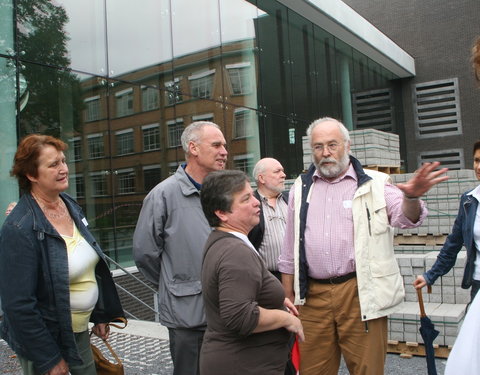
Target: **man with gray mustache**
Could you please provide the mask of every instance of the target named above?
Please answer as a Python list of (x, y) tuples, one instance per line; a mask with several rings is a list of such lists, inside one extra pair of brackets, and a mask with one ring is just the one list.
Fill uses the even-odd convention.
[(300, 374), (305, 375), (337, 375), (342, 354), (351, 375), (383, 375), (387, 348), (387, 316), (395, 311), (404, 298), (403, 280), (394, 255), (393, 242), (393, 227), (408, 228), (419, 226), (427, 215), (427, 211), (420, 197), (434, 185), (447, 179), (445, 167), (437, 172), (438, 162), (424, 164), (408, 182), (394, 186), (388, 175), (377, 171), (364, 170), (360, 162), (350, 155), (350, 139), (348, 131), (342, 123), (335, 119), (326, 117), (314, 121), (307, 130), (313, 153), (313, 164), (308, 171), (297, 179), (290, 192), (285, 238), (279, 265), (286, 296), (299, 306), (299, 315), (304, 328), (305, 342), (300, 343)]

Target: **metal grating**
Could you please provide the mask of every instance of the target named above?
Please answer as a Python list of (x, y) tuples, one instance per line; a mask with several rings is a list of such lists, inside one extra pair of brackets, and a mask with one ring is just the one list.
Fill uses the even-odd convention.
[(460, 106), (459, 99), (458, 78), (429, 82), (414, 85), (412, 89), (413, 95), (415, 124), (417, 138), (428, 138), (451, 135), (456, 135), (462, 133)]
[(354, 93), (352, 95), (353, 113), (355, 129), (359, 129), (372, 128), (383, 131), (391, 132), (395, 129), (394, 122), (394, 108), (391, 90), (388, 88), (380, 89)]

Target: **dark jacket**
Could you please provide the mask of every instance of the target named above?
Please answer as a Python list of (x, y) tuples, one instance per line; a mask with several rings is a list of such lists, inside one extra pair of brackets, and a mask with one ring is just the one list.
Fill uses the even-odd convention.
[[(16, 353), (32, 361), (39, 372), (44, 373), (54, 367), (62, 358), (72, 365), (83, 364), (77, 349), (72, 328), (70, 300), (68, 261), (66, 243), (47, 219), (30, 194), (24, 194), (15, 208), (7, 218), (0, 232), (0, 293), (4, 315), (0, 331), (1, 336)], [(98, 301), (91, 315), (91, 321), (95, 323), (105, 323), (124, 315), (111, 274), (102, 251), (87, 227), (87, 222), (78, 204), (66, 194), (61, 193), (61, 197), (64, 201), (80, 233), (101, 258), (96, 267), (95, 271), (99, 292)]]
[(450, 234), (448, 236), (432, 268), (423, 275), (427, 283), (430, 285), (434, 283), (438, 277), (442, 276), (449, 272), (455, 264), (458, 252), (465, 246), (467, 251), (467, 258), (461, 287), (466, 289), (471, 286), (475, 267), (476, 249), (473, 236), (473, 231), (478, 203), (477, 199), (471, 195), (468, 195), (469, 192), (465, 192), (461, 197), (458, 213)]
[[(254, 196), (261, 202), (260, 207), (260, 222), (249, 232), (248, 237), (253, 246), (258, 250), (263, 240), (264, 233), (265, 229), (265, 219), (263, 213), (263, 207), (260, 196), (257, 189), (254, 192)], [(286, 192), (282, 192), (282, 197), (284, 201), (288, 204), (288, 191)]]

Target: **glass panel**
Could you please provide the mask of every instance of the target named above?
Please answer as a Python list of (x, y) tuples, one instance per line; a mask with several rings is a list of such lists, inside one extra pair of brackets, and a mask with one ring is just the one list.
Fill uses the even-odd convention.
[[(0, 148), (0, 185), (2, 193), (0, 196), (0, 212), (4, 212), (9, 203), (18, 200), (18, 185), (15, 179), (11, 178), (9, 174), (16, 149), (17, 141), (17, 130), (15, 117), (16, 111), (16, 66), (14, 60), (4, 58), (0, 56), (0, 121), (1, 127)], [(28, 99), (28, 92), (25, 84), (23, 84), (20, 94), (20, 101), (19, 106), (21, 110)], [(0, 225), (3, 223), (5, 215), (0, 215)]]
[(17, 37), (20, 54), (27, 60), (58, 67), (68, 67), (85, 72), (102, 75), (106, 74), (106, 62), (105, 15), (103, 2), (93, 0), (77, 1), (65, 1), (57, 2), (44, 0), (34, 1), (21, 0), (16, 2), (17, 18)]
[(328, 116), (336, 118), (341, 118), (341, 100), (339, 83), (337, 77), (337, 72), (335, 54), (335, 41), (332, 35), (315, 26), (314, 31), (315, 64), (317, 91), (317, 111), (318, 117), (323, 116)]
[(284, 167), (287, 179), (294, 178), (299, 174), (302, 169), (302, 138), (308, 125), (306, 122), (294, 121), (285, 116), (281, 116), (268, 113), (260, 117), (260, 122), (262, 145), (262, 156), (268, 156), (279, 160)]
[(245, 171), (248, 175), (252, 176), (253, 167), (260, 158), (260, 148), (258, 128), (258, 112), (250, 108), (244, 107), (236, 107), (229, 104), (224, 105), (224, 127), (223, 131), (226, 138), (229, 154), (228, 156), (230, 168), (237, 169)]
[[(109, 121), (112, 156), (112, 175), (113, 209), (109, 216), (114, 223), (114, 230), (110, 235), (115, 244), (115, 258), (126, 266), (134, 264), (131, 256), (133, 234), (138, 216), (145, 196), (155, 185), (168, 176), (169, 151), (167, 142), (165, 106), (161, 103), (166, 94), (157, 87), (162, 85), (160, 77), (157, 73), (153, 78), (147, 76), (138, 83), (110, 80), (108, 84), (110, 116)], [(129, 113), (118, 117), (119, 105), (124, 105), (125, 101), (118, 98), (128, 97), (128, 105)], [(150, 99), (156, 99), (148, 102), (156, 104), (145, 107), (145, 95)], [(174, 113), (172, 106), (167, 109)], [(129, 77), (128, 73), (122, 77)], [(143, 82), (152, 84), (147, 86)]]
[(222, 0), (220, 3), (220, 19), (222, 51), (222, 57), (224, 73), (224, 95), (225, 101), (232, 103), (233, 105), (252, 108), (257, 108), (258, 104), (257, 99), (257, 73), (256, 50), (255, 23), (259, 13), (264, 14), (255, 5), (243, 0)]
[(316, 79), (315, 54), (313, 35), (313, 27), (311, 23), (290, 10), (288, 13), (289, 25), (289, 41), (292, 66), (292, 83), (293, 113), (292, 120), (300, 118), (309, 121), (313, 120), (317, 116), (318, 108), (316, 104), (317, 98), (317, 92), (315, 83)]
[[(205, 0), (177, 0), (172, 2), (172, 18), (173, 52), (174, 59), (173, 64), (174, 72), (172, 80), (178, 81), (178, 88), (171, 88), (172, 81), (167, 83), (170, 93), (176, 97), (171, 99), (170, 103), (181, 101), (185, 101), (185, 95), (196, 98), (222, 100), (223, 96), (222, 84), (222, 71), (220, 41), (219, 8), (217, 1)], [(179, 89), (181, 90), (181, 94), (177, 95)], [(193, 32), (191, 26), (195, 25)]]
[[(159, 71), (159, 66), (172, 59), (171, 29), (170, 18), (171, 14), (169, 0), (142, 0), (141, 7), (137, 2), (126, 0), (106, 0), (106, 5), (108, 21), (108, 42), (109, 76), (117, 78), (129, 71), (128, 81), (137, 81)], [(195, 35), (187, 28), (189, 35)]]
[(292, 88), (292, 78), (291, 73), (292, 65), (292, 61), (290, 57), (287, 8), (275, 2), (264, 0), (259, 0), (256, 5), (267, 14), (260, 15), (255, 21), (255, 24), (258, 48), (259, 72), (261, 87), (260, 110), (283, 115), (288, 116), (293, 115)]
[(0, 48), (0, 54), (4, 54), (9, 56), (13, 56), (14, 52), (14, 30), (13, 19), (14, 9), (13, 5), (14, 1), (12, 0), (0, 0), (0, 33), (1, 37)]

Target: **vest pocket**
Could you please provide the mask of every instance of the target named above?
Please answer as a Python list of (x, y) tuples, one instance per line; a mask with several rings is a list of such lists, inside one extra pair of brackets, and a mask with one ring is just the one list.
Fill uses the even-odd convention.
[(372, 262), (370, 266), (372, 277), (373, 286), (375, 291), (374, 296), (375, 302), (379, 309), (386, 309), (396, 305), (402, 302), (404, 297), (403, 280), (397, 263), (395, 259), (390, 260), (376, 261)]

